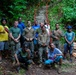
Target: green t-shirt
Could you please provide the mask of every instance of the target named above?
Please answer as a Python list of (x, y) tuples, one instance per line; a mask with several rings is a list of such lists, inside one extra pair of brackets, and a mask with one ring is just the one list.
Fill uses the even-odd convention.
[(17, 56), (18, 55), (21, 55), (21, 57), (25, 58), (29, 55), (28, 54), (27, 52), (23, 52), (21, 47), (20, 49), (16, 51)]
[(20, 29), (18, 27), (14, 28), (16, 27), (11, 27), (10, 29), (10, 33), (12, 33), (12, 35), (14, 38), (18, 38), (19, 34), (21, 34)]

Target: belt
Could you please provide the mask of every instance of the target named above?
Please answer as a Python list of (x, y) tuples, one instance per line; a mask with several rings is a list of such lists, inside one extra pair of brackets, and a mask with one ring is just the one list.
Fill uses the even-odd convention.
[(32, 42), (34, 40), (28, 40), (30, 41), (26, 40), (26, 42)]

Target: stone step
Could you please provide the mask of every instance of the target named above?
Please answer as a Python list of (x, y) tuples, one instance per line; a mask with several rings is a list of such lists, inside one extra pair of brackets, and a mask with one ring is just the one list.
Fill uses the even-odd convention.
[(38, 12), (37, 16), (36, 17), (36, 21), (37, 19), (38, 23), (44, 22), (45, 18), (46, 20), (45, 14), (46, 10), (46, 6), (42, 6), (42, 7)]

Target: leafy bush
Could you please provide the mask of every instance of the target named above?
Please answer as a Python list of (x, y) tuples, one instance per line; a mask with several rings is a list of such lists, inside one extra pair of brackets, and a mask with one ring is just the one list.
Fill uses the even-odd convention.
[(58, 5), (51, 7), (53, 8), (49, 8), (49, 12), (48, 16), (50, 21), (51, 28), (52, 30), (55, 29), (55, 25), (56, 23), (60, 23), (61, 24), (60, 27), (62, 30), (63, 28), (63, 24), (61, 22), (62, 20), (62, 10), (61, 9), (62, 3), (61, 3), (57, 4)]
[(14, 18), (12, 19), (17, 19), (19, 16), (26, 17), (24, 14), (24, 12), (26, 8), (26, 4), (27, 4), (26, 0), (14, 0), (12, 4), (12, 5), (9, 6), (10, 10), (8, 10), (8, 11), (11, 16), (12, 17)]
[[(30, 17), (29, 19), (33, 16), (33, 14), (30, 14), (34, 12), (33, 6), (35, 5), (38, 4), (39, 1), (41, 1), (41, 0), (2, 0), (0, 1), (0, 19), (1, 17), (7, 17), (9, 19), (9, 21), (11, 21), (11, 22), (19, 17), (22, 17), (23, 19), (27, 19), (27, 18)], [(27, 15), (29, 16), (27, 17)], [(31, 11), (29, 12), (29, 11)], [(29, 14), (29, 15), (28, 14)], [(32, 16), (31, 15), (32, 15)]]
[(75, 5), (76, 0), (63, 0), (64, 7), (62, 8), (63, 14), (62, 22), (65, 24), (69, 24), (73, 25), (74, 28), (76, 28), (75, 24), (76, 26), (75, 20), (76, 22), (76, 3)]
[(63, 26), (67, 27), (65, 26), (69, 24), (72, 25), (75, 30), (76, 26), (76, 0), (62, 0), (62, 2), (57, 4), (58, 5), (52, 5), (54, 6), (50, 9), (49, 10), (49, 15), (50, 23), (52, 26), (51, 25), (52, 29), (54, 28), (54, 24), (58, 22), (65, 25), (62, 26), (60, 27), (63, 28)]

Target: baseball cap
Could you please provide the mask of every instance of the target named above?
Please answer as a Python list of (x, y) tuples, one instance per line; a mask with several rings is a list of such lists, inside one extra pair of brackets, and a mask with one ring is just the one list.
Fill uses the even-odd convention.
[(72, 29), (72, 26), (68, 25), (70, 26), (67, 26), (67, 29)]

